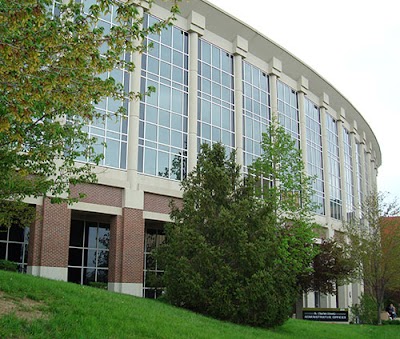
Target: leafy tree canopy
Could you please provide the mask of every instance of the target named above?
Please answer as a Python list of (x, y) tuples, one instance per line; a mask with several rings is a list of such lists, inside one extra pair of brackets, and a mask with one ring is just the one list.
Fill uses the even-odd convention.
[(323, 239), (320, 244), (315, 244), (318, 250), (318, 252), (314, 259), (312, 264), (313, 270), (305, 273), (299, 277), (299, 281), (302, 287), (303, 292), (310, 292), (315, 291), (327, 294), (336, 295), (338, 286), (339, 286), (349, 282), (353, 277), (354, 272), (356, 268), (355, 263), (346, 250), (345, 246), (343, 246), (341, 242), (334, 239)]
[(365, 200), (362, 205), (360, 218), (355, 218), (349, 223), (345, 224), (345, 230), (349, 239), (349, 248), (352, 258), (356, 264), (357, 271), (359, 279), (364, 282), (365, 289), (365, 293), (375, 301), (376, 307), (376, 315), (377, 323), (381, 323), (380, 315), (383, 304), (385, 292), (388, 288), (400, 287), (400, 260), (400, 229), (398, 219), (393, 217), (399, 215), (400, 209), (396, 200), (391, 200), (386, 193), (378, 192), (372, 192)]
[[(89, 138), (84, 127), (90, 122), (99, 122), (106, 117), (98, 113), (93, 107), (107, 97), (122, 102), (138, 98), (142, 94), (124, 91), (124, 86), (106, 74), (116, 68), (132, 71), (135, 65), (131, 62), (130, 55), (144, 50), (144, 39), (148, 33), (158, 32), (172, 21), (178, 11), (177, 0), (172, 1), (171, 17), (148, 28), (141, 28), (142, 18), (134, 1), (99, 0), (83, 11), (83, 5), (74, 1), (62, 5), (57, 3), (53, 8), (53, 0), (0, 0), (0, 200), (9, 199), (20, 201), (29, 195), (35, 197), (50, 194), (56, 202), (62, 197), (69, 201), (77, 199), (69, 195), (69, 186), (84, 182), (92, 182), (97, 179), (91, 168), (102, 158), (94, 149), (94, 139)], [(112, 7), (115, 25), (108, 32), (98, 24), (100, 17), (110, 15)], [(78, 158), (87, 159), (87, 163), (77, 167), (74, 162)], [(124, 109), (122, 104), (120, 109), (113, 114), (117, 120)]]

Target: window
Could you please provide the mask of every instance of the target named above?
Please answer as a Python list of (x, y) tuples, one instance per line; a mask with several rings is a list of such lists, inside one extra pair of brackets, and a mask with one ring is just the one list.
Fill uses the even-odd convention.
[(163, 223), (161, 222), (146, 221), (145, 241), (144, 246), (144, 293), (143, 293), (146, 298), (155, 298), (159, 297), (162, 293), (164, 289), (161, 283), (160, 277), (163, 275), (164, 271), (152, 254), (152, 251), (159, 247), (165, 240), (165, 234), (163, 228)]
[(108, 264), (109, 252), (110, 230), (109, 224), (89, 221), (77, 220), (72, 220), (71, 224), (68, 265), (68, 281), (86, 285), (93, 282), (108, 283)]
[(358, 191), (359, 204), (360, 212), (359, 216), (361, 219), (361, 203), (362, 205), (364, 199), (363, 188), (363, 181), (362, 168), (361, 149), (361, 144), (357, 142), (355, 150), (356, 164), (357, 177)]
[[(107, 97), (102, 101), (95, 105), (96, 110), (100, 117), (91, 122), (87, 125), (85, 130), (88, 134), (90, 138), (94, 137), (96, 141), (94, 148), (95, 153), (104, 155), (99, 165), (115, 168), (126, 169), (127, 161), (128, 123), (128, 115), (129, 103), (128, 99), (122, 100), (115, 100), (111, 97)], [(104, 80), (111, 78), (123, 86), (125, 93), (129, 93), (129, 87), (130, 77), (129, 72), (123, 69), (115, 68), (111, 72), (107, 72), (99, 76)], [(97, 26), (104, 28), (105, 34), (110, 31), (112, 27), (116, 26), (115, 13), (118, 7), (112, 4), (109, 8), (110, 12), (99, 19)], [(90, 6), (96, 2), (92, 0), (82, 1), (84, 5), (83, 9), (85, 13), (88, 13)], [(105, 42), (100, 48), (100, 53), (105, 53), (107, 49), (107, 45)], [(129, 53), (124, 56), (126, 61), (130, 60)], [(122, 115), (118, 110), (124, 108), (124, 112)], [(87, 161), (81, 157), (80, 161)]]
[(278, 115), (280, 124), (285, 128), (285, 132), (292, 136), (292, 137), (296, 143), (297, 147), (300, 147), (299, 116), (297, 94), (295, 90), (289, 87), (289, 86), (278, 80), (277, 83), (277, 91)]
[(329, 164), (329, 177), (330, 197), (331, 217), (338, 220), (342, 220), (342, 210), (341, 187), (340, 162), (339, 155), (338, 129), (336, 121), (328, 112), (326, 115), (327, 135), (328, 151), (327, 149)]
[(323, 157), (322, 145), (321, 122), (320, 110), (314, 103), (305, 97), (306, 134), (307, 146), (307, 167), (308, 175), (315, 178), (312, 185), (314, 192), (312, 199), (318, 206), (315, 212), (322, 215), (325, 215), (325, 205), (324, 180)]
[(344, 179), (345, 181), (346, 197), (346, 201), (347, 221), (350, 221), (354, 216), (355, 208), (354, 193), (353, 172), (352, 159), (353, 161), (352, 151), (351, 136), (349, 132), (346, 128), (343, 128), (344, 153), (344, 163), (345, 175)]
[(224, 144), (228, 153), (235, 149), (234, 99), (233, 59), (232, 55), (202, 39), (199, 39), (198, 86), (198, 123), (197, 127), (198, 143), (198, 150), (200, 150), (200, 145), (204, 143), (210, 144), (220, 142)]
[(0, 259), (12, 261), (18, 264), (18, 271), (26, 273), (27, 266), (28, 250), (29, 234), (30, 230), (28, 226), (24, 228), (17, 225), (13, 225), (9, 228), (0, 228)]
[[(153, 45), (142, 57), (141, 92), (146, 91), (149, 86), (155, 87), (156, 92), (142, 99), (140, 107), (138, 170), (142, 173), (176, 180), (180, 180), (186, 177), (187, 167), (188, 120), (188, 34), (177, 27), (169, 27), (158, 34), (150, 34), (147, 38), (147, 43)], [(145, 15), (145, 25), (150, 26), (159, 20), (149, 15)]]
[(268, 76), (258, 68), (248, 63), (243, 61), (243, 141), (244, 163), (245, 171), (247, 166), (251, 165), (255, 159), (261, 155), (262, 151), (261, 147), (262, 133), (266, 132), (271, 119), (269, 80)]
[(364, 151), (364, 164), (365, 168), (364, 175), (364, 181), (365, 185), (366, 195), (369, 195), (371, 191), (370, 183), (369, 179), (370, 175), (370, 168), (369, 155), (367, 151), (365, 149)]

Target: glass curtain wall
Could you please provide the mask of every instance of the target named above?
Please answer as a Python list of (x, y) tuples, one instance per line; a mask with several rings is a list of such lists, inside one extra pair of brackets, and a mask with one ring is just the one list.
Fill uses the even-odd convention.
[(261, 147), (262, 133), (266, 132), (271, 120), (269, 78), (267, 74), (256, 67), (244, 61), (243, 62), (243, 133), (243, 145), (244, 171), (247, 171), (247, 166), (251, 165), (255, 159), (261, 155), (262, 151)]
[(329, 174), (330, 199), (331, 217), (338, 220), (342, 220), (342, 208), (341, 187), (340, 164), (339, 152), (338, 131), (337, 123), (335, 119), (328, 113), (326, 113), (326, 117), (327, 137), (328, 148)]
[(68, 281), (80, 284), (88, 285), (94, 282), (104, 284), (108, 282), (108, 263), (109, 253), (110, 231), (110, 225), (108, 224), (91, 221), (77, 220), (72, 220), (71, 225), (68, 266)]
[(368, 152), (364, 150), (364, 161), (365, 169), (364, 173), (365, 191), (366, 189), (365, 193), (367, 196), (371, 193), (370, 180), (369, 182), (370, 168), (370, 164), (368, 160)]
[[(138, 171), (150, 175), (164, 177), (170, 179), (180, 180), (186, 177), (187, 166), (188, 116), (188, 34), (177, 27), (169, 27), (158, 34), (150, 34), (147, 38), (147, 44), (153, 44), (142, 56), (141, 91), (146, 91), (149, 86), (155, 87), (156, 92), (142, 99), (140, 107)], [(144, 25), (148, 27), (159, 20), (152, 16), (146, 14)]]
[(0, 228), (0, 259), (8, 260), (17, 263), (19, 272), (23, 272), (26, 273), (27, 266), (28, 252), (29, 234), (30, 230), (28, 226), (24, 228), (17, 225), (13, 225), (9, 228)]
[[(128, 123), (128, 118), (129, 100), (115, 100), (109, 96), (94, 106), (101, 117), (95, 119), (87, 125), (85, 130), (90, 137), (94, 137), (96, 141), (94, 148), (95, 153), (104, 155), (99, 165), (115, 168), (126, 169), (127, 157)], [(104, 80), (110, 78), (114, 79), (116, 83), (122, 84), (125, 92), (129, 92), (129, 87), (130, 77), (129, 72), (123, 69), (115, 68), (113, 71), (99, 75)], [(109, 33), (113, 27), (118, 24), (115, 20), (117, 7), (112, 5), (110, 7), (110, 13), (103, 15), (97, 23), (97, 27), (104, 27), (104, 34)], [(76, 1), (83, 3), (83, 11), (88, 14), (90, 6), (97, 2), (94, 0), (86, 0), (82, 1)], [(101, 53), (107, 52), (107, 45), (105, 42), (100, 48)], [(124, 59), (130, 62), (130, 55), (125, 53)], [(117, 112), (122, 106), (124, 109), (124, 113)], [(78, 160), (86, 161), (82, 158)]]
[(159, 265), (158, 261), (154, 257), (152, 251), (158, 248), (165, 240), (165, 235), (163, 227), (164, 223), (160, 222), (150, 221), (146, 221), (145, 237), (144, 250), (144, 283), (143, 287), (144, 289), (143, 293), (144, 297), (149, 298), (158, 298), (162, 294), (164, 287), (162, 284), (162, 276), (164, 272), (163, 268)]
[(297, 147), (300, 147), (299, 115), (297, 94), (295, 90), (290, 87), (277, 79), (277, 94), (278, 112), (278, 116), (280, 124), (284, 127), (286, 132), (291, 135), (296, 144)]
[(347, 221), (350, 221), (354, 216), (355, 208), (354, 191), (353, 172), (353, 168), (352, 164), (353, 162), (352, 151), (351, 136), (349, 132), (346, 128), (343, 128), (344, 153), (344, 162), (345, 176), (344, 176), (346, 192), (346, 201)]
[(323, 154), (322, 145), (321, 119), (319, 107), (307, 98), (306, 97), (304, 102), (305, 106), (306, 128), (307, 154), (307, 169), (308, 175), (315, 178), (312, 185), (314, 192), (312, 199), (318, 206), (315, 212), (321, 215), (325, 215), (325, 203), (324, 180)]
[(235, 149), (234, 102), (233, 56), (225, 51), (213, 45), (202, 39), (199, 39), (198, 84), (198, 123), (197, 127), (198, 143), (198, 151), (202, 143), (210, 143), (222, 142), (225, 146), (228, 153)]
[(360, 206), (360, 213), (359, 217), (361, 217), (361, 203), (362, 205), (364, 199), (363, 188), (363, 181), (361, 155), (361, 147), (360, 143), (356, 143), (355, 153), (356, 159), (357, 182), (358, 186), (358, 195)]

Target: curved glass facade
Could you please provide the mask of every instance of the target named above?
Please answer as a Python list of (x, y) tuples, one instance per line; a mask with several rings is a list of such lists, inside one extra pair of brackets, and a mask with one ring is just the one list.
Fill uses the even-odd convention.
[[(181, 193), (179, 183), (196, 164), (200, 143), (222, 142), (228, 151), (237, 150), (237, 161), (244, 171), (260, 155), (262, 135), (274, 117), (279, 121), (301, 149), (308, 174), (315, 178), (313, 201), (319, 206), (315, 211), (315, 221), (321, 225), (321, 237), (331, 237), (340, 232), (341, 222), (360, 215), (360, 205), (370, 191), (376, 189), (376, 174), (382, 160), (379, 145), (369, 125), (347, 99), (312, 69), (276, 44), (248, 26), (202, 0), (180, 3), (181, 11), (172, 25), (158, 34), (149, 34), (143, 42), (152, 46), (144, 53), (125, 56), (137, 66), (133, 73), (117, 68), (101, 77), (114, 78), (126, 91), (143, 92), (150, 86), (157, 91), (136, 102), (118, 101), (107, 98), (96, 105), (96, 109), (103, 117), (86, 126), (87, 132), (97, 139), (96, 152), (103, 154), (102, 168), (97, 168), (98, 183), (76, 187), (87, 193), (86, 198), (74, 205), (52, 205), (45, 199), (31, 200), (43, 217), (33, 226), (29, 243), (29, 257), (27, 262), (28, 231), (10, 229), (0, 234), (0, 257), (18, 261), (22, 270), (38, 275), (84, 283), (107, 283), (110, 290), (142, 296), (155, 297), (161, 293), (160, 277), (162, 269), (150, 254), (164, 239), (163, 226), (169, 220), (170, 202), (173, 198), (178, 204)], [(343, 307), (357, 303), (362, 290), (354, 286), (340, 288), (338, 298), (318, 294), (305, 296), (304, 306)], [(146, 27), (169, 16), (169, 3), (156, 0), (149, 9), (147, 1), (137, 2), (136, 11), (145, 18), (141, 23)], [(115, 25), (115, 6), (97, 24), (107, 32)], [(48, 10), (58, 16), (60, 0)], [(86, 12), (94, 0), (80, 0)], [(118, 113), (122, 106), (127, 113)]]
[[(305, 88), (282, 72), (270, 71), (283, 66), (273, 61), (259, 59), (235, 52), (235, 44), (228, 44), (216, 35), (206, 33), (201, 35), (175, 26), (170, 26), (159, 34), (148, 34), (146, 44), (151, 46), (140, 58), (140, 88), (135, 89), (144, 93), (151, 86), (156, 92), (142, 98), (134, 115), (138, 117), (137, 144), (130, 145), (128, 155), (128, 118), (111, 115), (103, 120), (95, 121), (87, 127), (87, 131), (98, 140), (97, 151), (104, 154), (102, 165), (127, 170), (127, 157), (137, 157), (137, 173), (179, 181), (187, 176), (189, 159), (195, 164), (201, 143), (223, 142), (228, 151), (236, 149), (242, 153), (238, 158), (244, 170), (261, 154), (262, 135), (274, 115), (303, 151), (306, 156), (306, 168), (309, 175), (313, 177), (314, 201), (318, 206), (316, 214), (337, 220), (348, 219), (354, 216), (362, 200), (373, 187), (371, 160), (373, 155), (351, 121), (335, 118), (341, 109), (329, 106), (329, 99), (320, 107), (322, 95), (316, 96), (308, 88), (308, 80), (300, 82)], [(117, 111), (121, 105), (130, 110), (127, 102), (116, 102), (107, 98), (95, 108), (104, 115)], [(122, 70), (115, 70), (103, 76), (112, 77), (129, 89), (130, 75)], [(107, 31), (113, 26), (112, 10), (109, 17), (101, 19), (99, 23)], [(159, 20), (156, 16), (145, 14), (143, 25), (147, 28)]]

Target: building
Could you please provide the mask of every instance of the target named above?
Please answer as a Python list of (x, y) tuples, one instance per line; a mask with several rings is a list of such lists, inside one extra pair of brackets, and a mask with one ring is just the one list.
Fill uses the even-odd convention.
[[(107, 283), (109, 290), (140, 296), (153, 297), (158, 293), (151, 282), (160, 272), (149, 252), (164, 240), (163, 225), (169, 218), (169, 200), (181, 197), (179, 182), (195, 164), (200, 143), (222, 141), (228, 149), (237, 149), (238, 162), (245, 169), (260, 152), (261, 136), (272, 116), (276, 116), (302, 149), (306, 167), (310, 175), (316, 176), (314, 200), (321, 204), (314, 217), (325, 228), (323, 236), (330, 237), (340, 232), (341, 222), (359, 212), (360, 202), (367, 193), (376, 187), (377, 170), (381, 163), (381, 152), (375, 135), (360, 113), (340, 92), (308, 66), (284, 49), (247, 25), (205, 1), (181, 2), (181, 13), (172, 27), (158, 35), (149, 35), (154, 47), (143, 55), (132, 55), (132, 61), (138, 66), (133, 74), (117, 69), (109, 75), (134, 91), (144, 90), (148, 86), (154, 86), (157, 92), (139, 102), (116, 102), (108, 98), (96, 107), (101, 112), (114, 112), (122, 104), (127, 108), (127, 119), (111, 120), (88, 126), (88, 132), (99, 139), (98, 152), (104, 152), (104, 159), (98, 170), (98, 184), (82, 185), (74, 190), (88, 194), (86, 198), (72, 206), (53, 205), (46, 199), (27, 199), (35, 206), (40, 217), (29, 230), (11, 229), (0, 234), (0, 257), (20, 262), (22, 269), (34, 275), (85, 284), (93, 281)], [(343, 307), (353, 303), (360, 293), (360, 285), (354, 284), (340, 288), (337, 306), (335, 297), (310, 294), (304, 297), (304, 306)], [(168, 4), (158, 0), (149, 11), (146, 1), (141, 0), (139, 9), (145, 17), (144, 25), (169, 15)], [(106, 28), (113, 25), (111, 14), (99, 23)], [(106, 150), (101, 144), (107, 142)]]

